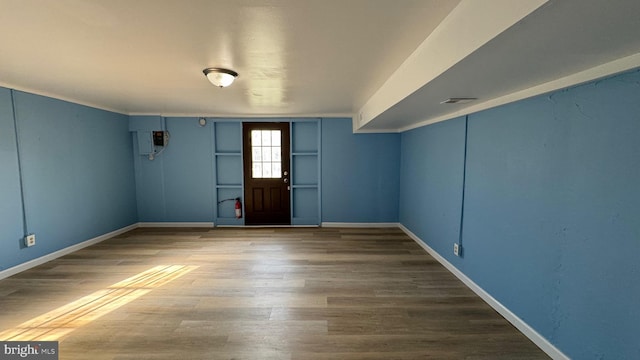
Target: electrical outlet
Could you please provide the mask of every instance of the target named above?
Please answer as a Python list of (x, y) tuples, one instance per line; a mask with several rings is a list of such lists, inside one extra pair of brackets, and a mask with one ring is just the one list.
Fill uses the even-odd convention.
[(459, 256), (460, 252), (460, 245), (458, 243), (454, 243), (453, 250), (455, 256)]
[(25, 244), (25, 246), (30, 247), (35, 245), (36, 243), (36, 241), (35, 234), (30, 234), (26, 236), (25, 236), (24, 240)]

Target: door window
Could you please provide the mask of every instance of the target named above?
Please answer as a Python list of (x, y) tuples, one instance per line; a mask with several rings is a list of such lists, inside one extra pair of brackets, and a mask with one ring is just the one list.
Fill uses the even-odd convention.
[(251, 130), (251, 144), (252, 178), (282, 178), (282, 158), (281, 135), (281, 130)]

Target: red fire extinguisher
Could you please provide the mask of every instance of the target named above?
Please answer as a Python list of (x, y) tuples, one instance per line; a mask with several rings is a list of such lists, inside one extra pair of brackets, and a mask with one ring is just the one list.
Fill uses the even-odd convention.
[(235, 207), (235, 214), (236, 218), (242, 218), (242, 208), (240, 200), (240, 198), (236, 198)]

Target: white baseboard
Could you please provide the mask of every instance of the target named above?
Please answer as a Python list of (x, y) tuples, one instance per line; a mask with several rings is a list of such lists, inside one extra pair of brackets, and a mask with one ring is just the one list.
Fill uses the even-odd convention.
[(74, 245), (62, 249), (23, 263), (2, 271), (0, 271), (0, 280), (16, 274), (55, 259), (74, 252), (86, 247), (93, 245), (108, 239), (124, 233), (137, 228), (139, 224), (134, 224), (99, 236)]
[(265, 228), (317, 228), (320, 226), (318, 225), (219, 225), (216, 227), (222, 228), (226, 227), (227, 228), (231, 227), (232, 228), (244, 228), (248, 229)]
[(416, 235), (403, 225), (399, 223), (399, 227), (419, 245), (444, 266), (495, 310), (500, 314), (542, 350), (553, 359), (562, 360), (570, 360), (570, 358), (564, 354), (557, 348), (525, 322), (474, 282), (438, 253), (430, 247)]
[(194, 228), (214, 228), (214, 222), (140, 222), (137, 227), (144, 228), (189, 228), (187, 227)]
[[(371, 227), (383, 228), (392, 227), (399, 227), (419, 245), (487, 303), (533, 342), (542, 350), (553, 359), (564, 360), (570, 359), (540, 334), (474, 282), (402, 224), (398, 223), (350, 223), (322, 222), (321, 227), (335, 227), (339, 228), (354, 227), (362, 228)], [(140, 227), (213, 227), (215, 223), (137, 223), (85, 241), (54, 252), (18, 265), (0, 272), (0, 280), (71, 253)]]
[(335, 222), (322, 222), (321, 227), (347, 228), (391, 228), (398, 227), (401, 225), (398, 223), (357, 223)]

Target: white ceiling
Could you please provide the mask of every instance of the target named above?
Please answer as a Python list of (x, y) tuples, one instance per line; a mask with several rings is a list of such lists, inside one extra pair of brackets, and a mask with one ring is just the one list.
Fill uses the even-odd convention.
[[(397, 131), (472, 111), (640, 66), (640, 0), (205, 0), (0, 0), (0, 85), (128, 114), (146, 114), (202, 116), (352, 116), (358, 119), (353, 129), (364, 131)], [(214, 88), (201, 72), (206, 67), (229, 67), (241, 75), (230, 88)], [(440, 105), (441, 100), (456, 96), (478, 97), (478, 102), (465, 105)]]

